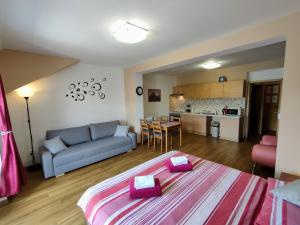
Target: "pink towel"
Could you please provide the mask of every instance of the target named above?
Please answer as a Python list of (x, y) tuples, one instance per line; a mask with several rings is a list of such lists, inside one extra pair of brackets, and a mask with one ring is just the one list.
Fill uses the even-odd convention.
[(191, 162), (189, 161), (188, 160), (188, 164), (180, 165), (176, 166), (175, 167), (172, 163), (170, 159), (168, 159), (165, 163), (165, 164), (171, 173), (172, 172), (180, 172), (189, 171), (193, 170), (193, 166)]
[(130, 197), (135, 199), (138, 198), (144, 198), (157, 197), (162, 195), (162, 191), (159, 179), (157, 178), (154, 179), (155, 183), (155, 186), (151, 188), (137, 189), (135, 189), (134, 184), (134, 179), (131, 181), (130, 186)]

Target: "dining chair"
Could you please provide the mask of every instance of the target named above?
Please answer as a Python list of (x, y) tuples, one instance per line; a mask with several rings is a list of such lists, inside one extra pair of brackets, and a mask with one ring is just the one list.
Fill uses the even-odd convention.
[(141, 128), (141, 136), (142, 146), (144, 143), (144, 138), (147, 137), (148, 144), (148, 148), (150, 148), (150, 141), (152, 140), (153, 134), (152, 129), (151, 131), (150, 126), (147, 121), (148, 120), (142, 119), (140, 120)]
[[(161, 147), (161, 154), (163, 151), (163, 141), (165, 138), (165, 134), (162, 129), (161, 123), (163, 122), (160, 121), (153, 121), (152, 125), (154, 141), (153, 146), (154, 151), (156, 147), (156, 141), (157, 139), (160, 143)], [(172, 135), (170, 135), (171, 141), (171, 146), (172, 144)]]

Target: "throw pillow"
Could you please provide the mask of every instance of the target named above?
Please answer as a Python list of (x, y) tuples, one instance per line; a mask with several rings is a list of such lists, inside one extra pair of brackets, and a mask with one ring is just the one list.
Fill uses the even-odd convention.
[(124, 136), (126, 137), (128, 134), (129, 126), (119, 125), (118, 125), (114, 135), (115, 136), (123, 137)]
[(44, 145), (48, 150), (50, 152), (53, 154), (56, 154), (68, 148), (67, 147), (65, 144), (64, 144), (59, 136), (55, 137), (51, 139), (47, 140), (44, 141)]
[(281, 187), (276, 188), (272, 190), (272, 193), (277, 197), (285, 200), (289, 202), (298, 206), (300, 206), (300, 180), (296, 180)]

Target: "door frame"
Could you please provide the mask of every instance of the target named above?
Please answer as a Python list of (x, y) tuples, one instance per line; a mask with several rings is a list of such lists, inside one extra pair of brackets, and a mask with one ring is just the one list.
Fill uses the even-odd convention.
[[(252, 81), (248, 81), (247, 83), (246, 92), (246, 121), (247, 125), (245, 131), (245, 138), (247, 138), (249, 137), (250, 125), (250, 119), (251, 105), (251, 101), (252, 89), (253, 85), (258, 84), (262, 84), (264, 85), (276, 83), (280, 83), (279, 96), (279, 102), (278, 111), (280, 112), (281, 101), (282, 85), (283, 79), (273, 79), (271, 80)], [(264, 100), (263, 102), (262, 100), (262, 108), (263, 106)], [(263, 116), (263, 109), (261, 113)], [(263, 93), (263, 98), (264, 96), (264, 91)], [(277, 128), (277, 132), (278, 134), (278, 130)]]

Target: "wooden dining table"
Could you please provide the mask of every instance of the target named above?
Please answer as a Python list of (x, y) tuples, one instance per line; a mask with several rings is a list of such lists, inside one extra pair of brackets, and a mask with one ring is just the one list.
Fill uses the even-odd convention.
[[(162, 129), (165, 133), (165, 147), (166, 153), (168, 150), (168, 134), (173, 130), (179, 129), (179, 145), (181, 148), (182, 142), (182, 124), (180, 122), (174, 121), (167, 122), (165, 121), (161, 121), (161, 127)], [(151, 125), (150, 123), (150, 127), (151, 129)]]

